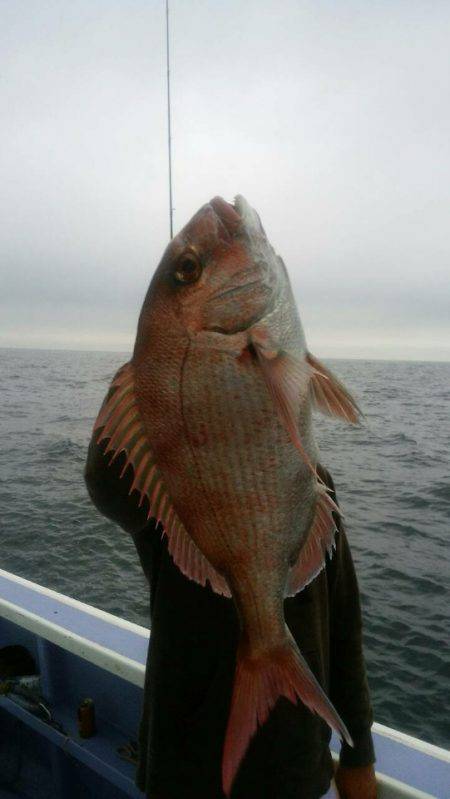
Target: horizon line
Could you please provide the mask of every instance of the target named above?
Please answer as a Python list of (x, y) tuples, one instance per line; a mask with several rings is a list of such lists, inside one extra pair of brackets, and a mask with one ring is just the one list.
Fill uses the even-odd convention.
[[(362, 356), (355, 356), (321, 355), (322, 359), (329, 360), (360, 361), (368, 361), (398, 363), (429, 363), (446, 364), (450, 363), (450, 357), (446, 360), (431, 358), (426, 359), (416, 358), (410, 358)], [(131, 354), (131, 350), (94, 349), (65, 348), (61, 347), (57, 348), (46, 347), (6, 346), (0, 345), (0, 350), (15, 350), (26, 351), (88, 353), (111, 354), (115, 353), (120, 354)]]

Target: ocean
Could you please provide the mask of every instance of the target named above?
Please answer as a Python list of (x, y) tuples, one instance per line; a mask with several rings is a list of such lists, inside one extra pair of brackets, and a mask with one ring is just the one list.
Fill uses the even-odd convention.
[[(450, 500), (450, 363), (431, 363), (334, 360), (327, 363), (355, 395), (365, 415), (365, 423), (356, 429), (318, 415), (315, 424), (322, 462), (333, 474), (359, 579), (363, 610), (366, 658), (376, 720), (444, 747), (450, 747), (449, 562)], [(0, 567), (145, 626), (149, 626), (148, 591), (131, 541), (126, 534), (102, 517), (91, 504), (83, 483), (83, 468), (92, 425), (113, 373), (129, 357), (123, 353), (22, 350), (0, 350), (0, 543)]]

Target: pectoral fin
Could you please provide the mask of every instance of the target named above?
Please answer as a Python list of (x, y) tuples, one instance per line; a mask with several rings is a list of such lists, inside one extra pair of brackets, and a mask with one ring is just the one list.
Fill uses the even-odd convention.
[(350, 423), (355, 424), (360, 420), (361, 413), (355, 401), (348, 391), (326, 367), (317, 359), (308, 352), (306, 358), (308, 364), (313, 370), (310, 383), (311, 398), (316, 408), (328, 415), (334, 417), (339, 417)]
[(134, 478), (129, 492), (138, 491), (140, 496), (139, 506), (147, 499), (148, 503), (148, 518), (153, 517), (164, 525), (164, 531), (168, 539), (168, 549), (180, 571), (189, 578), (204, 586), (208, 581), (214, 591), (225, 596), (231, 596), (226, 580), (213, 567), (197, 547), (178, 517), (160, 471), (155, 461), (142, 420), (136, 399), (134, 387), (134, 369), (132, 363), (126, 363), (116, 374), (94, 425), (94, 432), (99, 431), (97, 443), (109, 439), (105, 453), (111, 453), (111, 464), (123, 451), (126, 455), (126, 460), (120, 476), (123, 477), (128, 467), (132, 467)]
[(293, 443), (301, 454), (303, 459), (315, 475), (316, 471), (303, 445), (299, 434), (298, 425), (301, 397), (306, 395), (309, 389), (309, 384), (315, 369), (303, 359), (294, 356), (280, 349), (272, 348), (269, 344), (256, 339), (252, 340), (265, 381), (280, 419), (287, 430)]

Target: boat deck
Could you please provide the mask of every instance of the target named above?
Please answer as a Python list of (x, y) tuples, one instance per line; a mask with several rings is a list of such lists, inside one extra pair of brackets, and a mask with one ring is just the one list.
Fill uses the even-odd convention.
[[(27, 736), (39, 740), (53, 792), (42, 795), (69, 798), (81, 796), (114, 799), (126, 796), (143, 797), (133, 784), (134, 766), (121, 758), (117, 750), (135, 737), (139, 718), (149, 636), (148, 630), (18, 577), (0, 570), (0, 647), (13, 643), (23, 644), (32, 652), (39, 667), (44, 695), (60, 728), (56, 729), (7, 697), (0, 697), (0, 715), (3, 729), (27, 731)], [(373, 730), (376, 752), (380, 799), (448, 799), (450, 795), (450, 752), (378, 724), (374, 724)], [(98, 734), (88, 740), (78, 736), (76, 711), (80, 700), (88, 695), (95, 700)], [(0, 778), (0, 799), (11, 795)], [(35, 792), (19, 794), (41, 799), (38, 787)], [(338, 741), (333, 738), (333, 745), (338, 751)]]

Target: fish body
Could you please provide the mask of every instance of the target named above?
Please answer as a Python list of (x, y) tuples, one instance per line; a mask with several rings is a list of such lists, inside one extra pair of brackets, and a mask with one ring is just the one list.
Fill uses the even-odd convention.
[(326, 551), (332, 550), (335, 508), (316, 472), (318, 454), (312, 430), (312, 408), (314, 401), (322, 410), (355, 421), (358, 414), (349, 394), (318, 361), (310, 357), (285, 266), (268, 241), (258, 216), (241, 196), (231, 205), (217, 197), (203, 207), (169, 245), (151, 282), (141, 313), (132, 361), (120, 370), (95, 425), (115, 458), (124, 449), (135, 474), (133, 486), (149, 504), (149, 513), (163, 521), (173, 559), (185, 575), (234, 600), (241, 626), (234, 688), (224, 748), (223, 787), (227, 796), (253, 733), (266, 718), (280, 695), (303, 701), (349, 741), (348, 732), (306, 664), (284, 622), (283, 599), (303, 587), (323, 566)]

